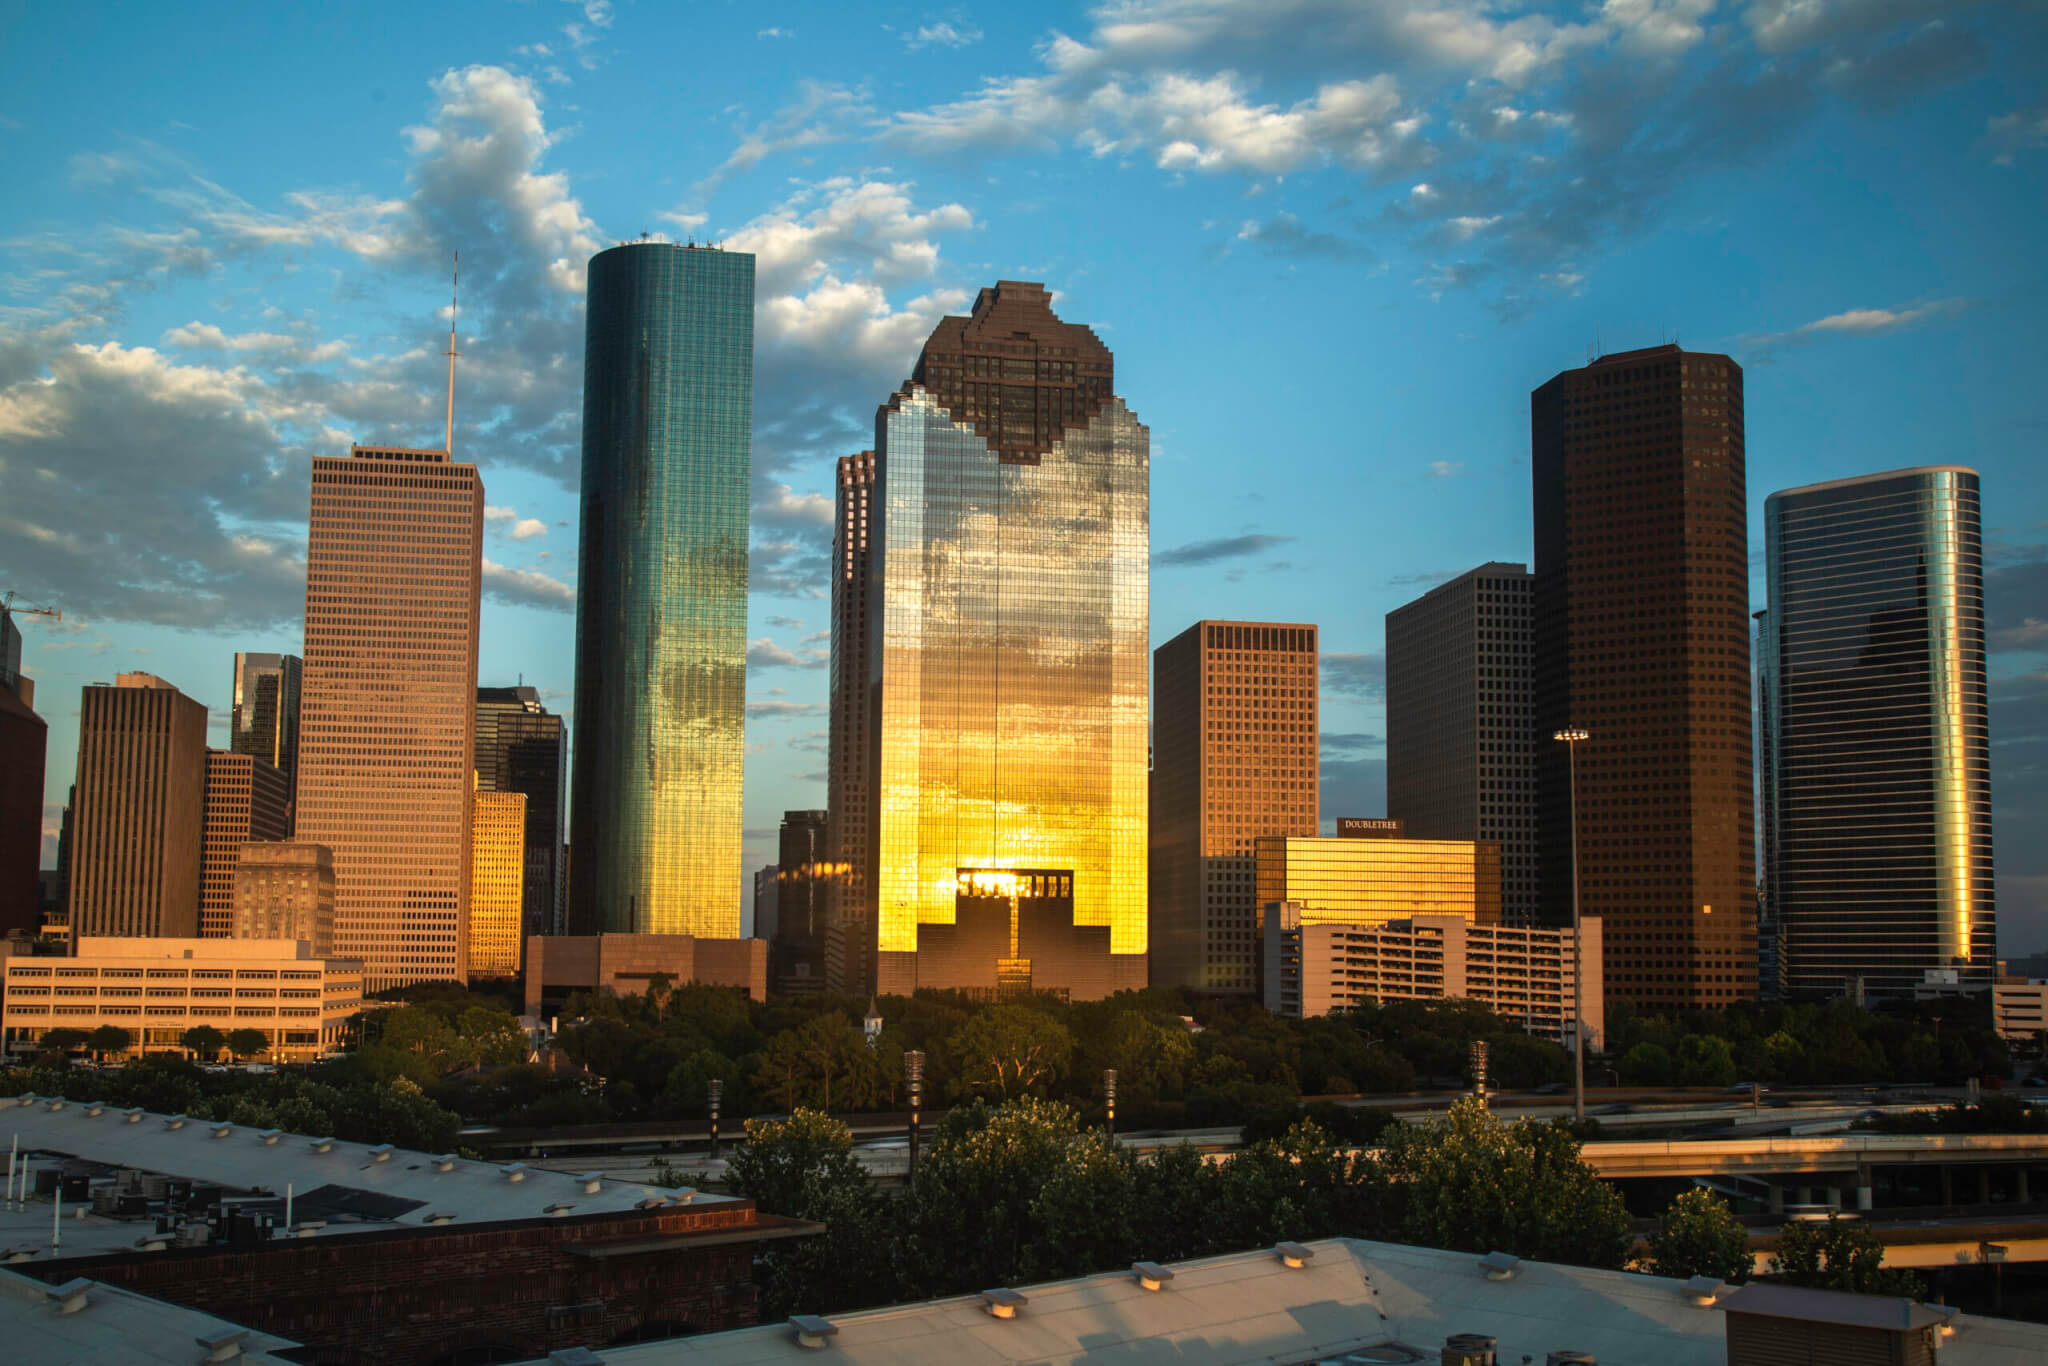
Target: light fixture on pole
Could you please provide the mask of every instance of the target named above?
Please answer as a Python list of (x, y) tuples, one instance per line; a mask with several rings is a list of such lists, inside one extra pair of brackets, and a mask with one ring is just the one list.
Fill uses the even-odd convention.
[(1574, 983), (1573, 1049), (1575, 1081), (1575, 1118), (1582, 1123), (1585, 1119), (1583, 978), (1585, 965), (1580, 891), (1581, 883), (1578, 830), (1576, 814), (1576, 745), (1591, 738), (1585, 729), (1573, 727), (1559, 730), (1552, 736), (1555, 741), (1568, 744), (1568, 781), (1570, 805), (1573, 936), (1572, 964)]
[(709, 1129), (709, 1157), (715, 1161), (719, 1155), (719, 1136), (722, 1094), (722, 1079), (709, 1079), (707, 1083), (707, 1090)]
[(918, 1156), (921, 1101), (924, 1072), (925, 1056), (922, 1050), (906, 1050), (902, 1057), (909, 1108), (907, 1164), (907, 1172), (913, 1175)]

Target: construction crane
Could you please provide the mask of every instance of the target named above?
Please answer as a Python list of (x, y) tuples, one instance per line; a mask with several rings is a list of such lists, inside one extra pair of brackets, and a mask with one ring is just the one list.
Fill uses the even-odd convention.
[(0, 600), (0, 616), (14, 613), (44, 615), (55, 620), (61, 620), (62, 614), (60, 610), (46, 607), (14, 607), (14, 601), (17, 595), (15, 591), (9, 590)]

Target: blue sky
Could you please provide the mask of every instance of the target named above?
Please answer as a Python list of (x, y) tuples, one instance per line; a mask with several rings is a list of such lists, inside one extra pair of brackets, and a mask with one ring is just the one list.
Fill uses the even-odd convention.
[(598, 247), (643, 233), (708, 236), (759, 255), (748, 863), (768, 862), (780, 810), (822, 805), (830, 462), (871, 442), (873, 407), (903, 378), (933, 321), (997, 278), (1042, 279), (1117, 352), (1119, 390), (1153, 431), (1154, 642), (1204, 615), (1316, 621), (1325, 632), (1325, 815), (1383, 808), (1382, 615), (1442, 577), (1489, 559), (1529, 559), (1527, 391), (1590, 353), (1677, 340), (1746, 365), (1753, 546), (1772, 489), (1915, 463), (1971, 463), (1985, 476), (2002, 948), (2048, 947), (2048, 508), (2041, 209), (2048, 204), (2048, 7), (1907, 0), (1129, 0), (1100, 7), (529, 3), (325, 7), (0, 5), (0, 587), (65, 609), (61, 625), (26, 618), (27, 656), (50, 727), (49, 832), (74, 765), (78, 687), (127, 668), (157, 671), (209, 705), (222, 735), (235, 649), (298, 649), (308, 461), (354, 439), (439, 444), (449, 256), (464, 256), (457, 456), (481, 464), (490, 501), (481, 681), (529, 681), (570, 712), (583, 263)]

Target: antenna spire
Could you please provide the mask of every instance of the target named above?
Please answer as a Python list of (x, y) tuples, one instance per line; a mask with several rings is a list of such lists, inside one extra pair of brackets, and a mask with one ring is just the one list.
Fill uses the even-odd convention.
[(451, 307), (450, 330), (447, 354), (449, 362), (447, 386), (447, 413), (444, 449), (452, 459), (453, 414), (454, 397), (455, 363), (459, 353), (456, 347), (456, 325), (459, 291), (459, 251), (455, 255), (451, 284)]

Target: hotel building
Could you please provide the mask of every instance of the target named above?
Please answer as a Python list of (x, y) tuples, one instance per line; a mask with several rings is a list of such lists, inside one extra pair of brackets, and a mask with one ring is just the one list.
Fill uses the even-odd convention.
[(1263, 836), (1314, 836), (1319, 818), (1317, 627), (1305, 624), (1201, 620), (1154, 652), (1153, 764), (1150, 782), (1149, 918), (1152, 985), (1249, 994), (1258, 992), (1259, 919), (1255, 899), (1254, 839)]

